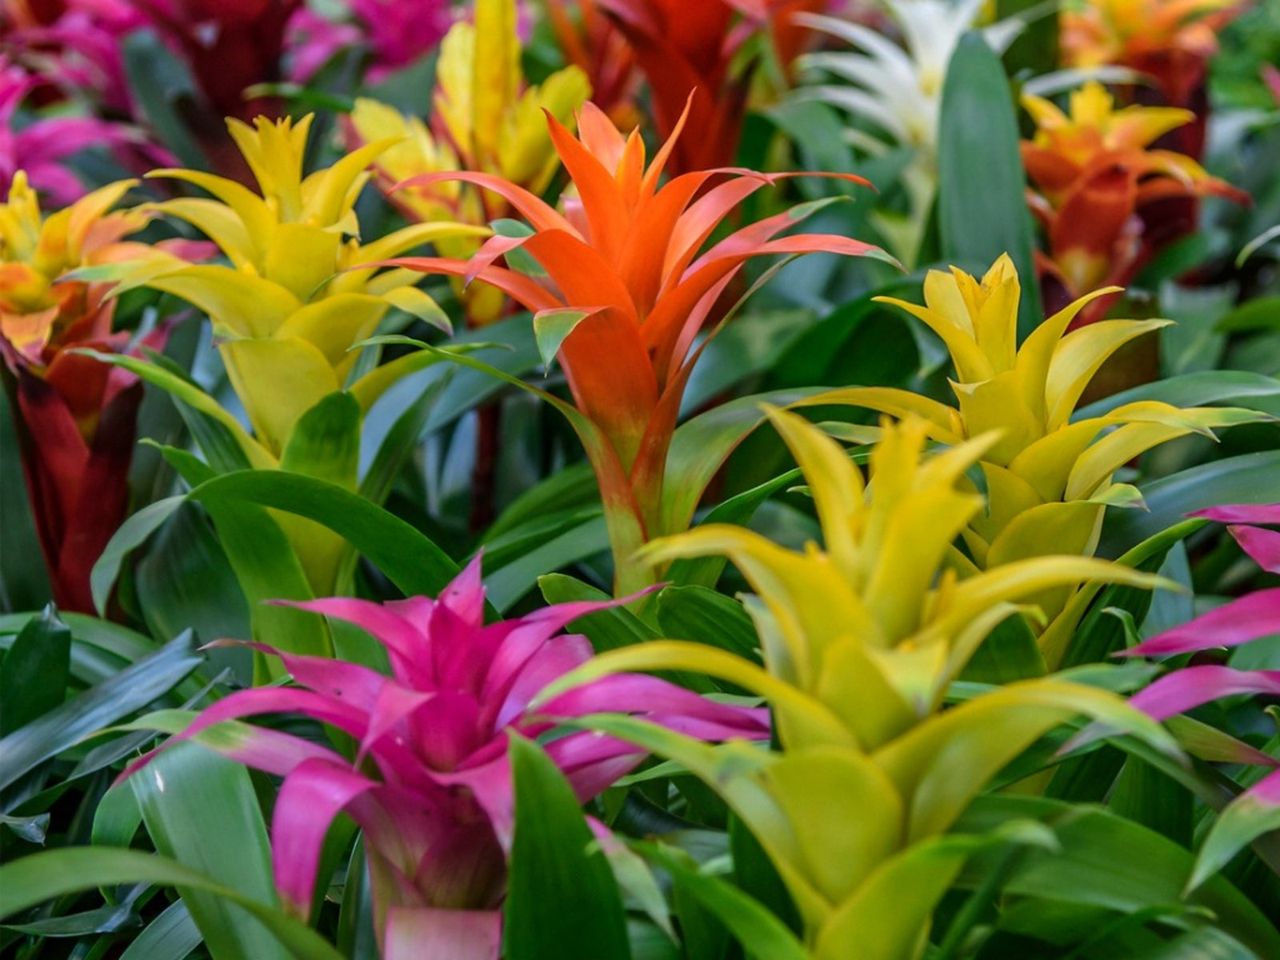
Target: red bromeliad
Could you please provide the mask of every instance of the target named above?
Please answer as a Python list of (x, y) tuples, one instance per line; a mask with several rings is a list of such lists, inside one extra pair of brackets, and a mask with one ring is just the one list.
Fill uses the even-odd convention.
[[(514, 827), (514, 794), (507, 746), (512, 735), (536, 738), (555, 729), (559, 720), (606, 712), (630, 713), (684, 734), (706, 740), (765, 739), (770, 734), (766, 711), (721, 704), (651, 676), (616, 675), (573, 689), (534, 709), (530, 704), (544, 687), (589, 660), (593, 652), (585, 636), (559, 634), (567, 623), (613, 603), (574, 603), (549, 607), (515, 620), (484, 624), (485, 598), (478, 557), (434, 600), (423, 596), (385, 604), (334, 597), (294, 605), (355, 624), (374, 636), (388, 651), (393, 676), (339, 660), (278, 654), (297, 686), (242, 690), (207, 708), (179, 738), (192, 738), (225, 721), (266, 714), (298, 713), (337, 729), (358, 744), (354, 760), (314, 741), (241, 723), (225, 727), (207, 745), (251, 767), (285, 778), (273, 814), (272, 841), (276, 883), (288, 909), (306, 918), (310, 910), (326, 834), (334, 817), (345, 811), (361, 826), (373, 883), (375, 925), (387, 960), (412, 960), (426, 955), (468, 960), (497, 958), (506, 867)], [(553, 738), (544, 747), (584, 802), (600, 793), (643, 758), (634, 745), (582, 730)]]
[[(578, 117), (578, 137), (550, 116), (551, 138), (576, 191), (560, 213), (535, 195), (495, 175), (473, 172), (444, 172), (406, 181), (417, 188), (454, 179), (496, 192), (525, 218), (533, 232), (527, 237), (492, 237), (472, 259), (406, 258), (395, 265), (486, 281), (534, 312), (535, 330), (557, 340), (558, 355), (577, 409), (569, 411), (599, 482), (614, 553), (618, 588), (626, 592), (654, 582), (655, 572), (635, 566), (631, 555), (649, 538), (683, 530), (692, 518), (665, 510), (664, 472), (683, 392), (701, 350), (694, 345), (720, 296), (752, 257), (822, 252), (856, 256), (885, 254), (873, 245), (828, 233), (778, 236), (814, 210), (813, 204), (798, 207), (740, 229), (703, 251), (715, 228), (748, 196), (790, 174), (765, 174), (739, 169), (703, 170), (659, 182), (691, 108), (647, 167), (644, 144), (637, 131), (624, 139), (601, 110), (588, 102)], [(518, 248), (538, 262), (546, 276), (537, 279), (494, 264), (496, 260)]]
[(127, 478), (142, 387), (133, 375), (74, 352), (79, 346), (114, 352), (123, 348), (128, 336), (111, 332), (114, 301), (107, 298), (107, 285), (65, 279), (74, 269), (138, 255), (140, 246), (123, 239), (146, 224), (146, 217), (135, 212), (107, 212), (132, 185), (128, 180), (102, 188), (63, 210), (44, 218), (24, 173), (16, 173), (7, 204), (0, 206), (0, 345), (18, 429), (31, 508), (56, 603), (65, 610), (93, 612), (89, 581), (90, 569), (124, 518), (127, 504)]
[(790, 22), (794, 13), (815, 8), (813, 3), (802, 0), (700, 0), (696, 3), (674, 0), (597, 0), (597, 5), (609, 14), (630, 46), (636, 62), (651, 88), (656, 129), (665, 137), (672, 137), (687, 111), (689, 128), (698, 134), (677, 143), (671, 155), (671, 168), (678, 173), (710, 169), (731, 163), (737, 150), (752, 71), (737, 61), (745, 43), (763, 27), (771, 33), (783, 56), (792, 56), (805, 35)]

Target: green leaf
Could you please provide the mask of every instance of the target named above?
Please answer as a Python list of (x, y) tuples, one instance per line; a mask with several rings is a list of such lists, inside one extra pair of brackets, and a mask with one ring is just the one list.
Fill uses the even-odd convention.
[(1196, 861), (1195, 869), (1187, 885), (1193, 891), (1209, 878), (1220, 872), (1237, 852), (1264, 833), (1280, 829), (1280, 806), (1272, 798), (1246, 792), (1234, 800), (1221, 812), (1206, 836)]
[(723, 879), (704, 872), (686, 852), (658, 843), (633, 842), (633, 847), (658, 864), (670, 874), (675, 885), (724, 923), (742, 945), (747, 955), (758, 960), (808, 960), (809, 954), (786, 926), (758, 902)]
[(5, 788), (31, 769), (76, 744), (85, 737), (145, 706), (173, 688), (203, 661), (193, 650), (191, 633), (187, 632), (177, 637), (167, 645), (0, 740), (0, 789)]
[(995, 684), (1002, 684), (1046, 675), (1047, 667), (1035, 635), (1022, 615), (1016, 614), (1003, 620), (984, 640), (967, 663), (961, 675), (962, 680)]
[[(613, 607), (585, 615), (570, 623), (573, 630), (587, 636), (597, 653), (632, 645), (659, 638), (657, 632), (625, 607)], [(552, 604), (588, 601), (593, 603), (612, 599), (608, 594), (573, 577), (562, 574), (549, 574), (538, 578), (538, 585), (546, 602)]]
[(0, 917), (7, 917), (48, 900), (97, 886), (139, 883), (173, 886), (202, 891), (229, 900), (250, 913), (298, 960), (343, 960), (342, 956), (305, 924), (232, 888), (223, 886), (199, 873), (156, 853), (98, 847), (71, 847), (37, 853), (0, 867)]
[(1148, 511), (1115, 511), (1108, 518), (1098, 552), (1101, 556), (1114, 557), (1130, 547), (1172, 526), (1194, 511), (1222, 504), (1275, 502), (1280, 496), (1280, 451), (1268, 451), (1237, 456), (1203, 464), (1145, 484), (1141, 488)]
[[(278, 906), (271, 870), (271, 859), (266, 829), (247, 770), (242, 765), (223, 758), (193, 743), (179, 743), (160, 753), (129, 779), (145, 824), (158, 852), (271, 909)], [(289, 955), (258, 922), (221, 896), (199, 888), (178, 887), (180, 892), (214, 960), (240, 960), (247, 957), (267, 959)]]
[(110, 597), (125, 561), (132, 552), (152, 536), (186, 501), (186, 495), (178, 495), (153, 502), (130, 516), (115, 532), (92, 569), (90, 577), (91, 590), (95, 608), (101, 613), (105, 614)]
[(703, 586), (668, 586), (657, 595), (654, 607), (654, 615), (663, 635), (675, 639), (696, 641), (719, 647), (759, 663), (759, 641), (753, 622), (740, 602)]
[(199, 946), (202, 938), (184, 902), (180, 900), (171, 904), (138, 935), (119, 956), (119, 960), (183, 960)]
[(763, 404), (786, 406), (820, 392), (819, 387), (777, 391), (737, 398), (690, 419), (676, 429), (669, 449), (663, 481), (662, 534), (682, 532), (689, 527), (699, 502), (708, 485), (732, 451), (764, 421)]
[(37, 608), (48, 602), (51, 595), (45, 563), (32, 559), (42, 556), (22, 465), (21, 438), (22, 417), (14, 415), (15, 409), (7, 380), (0, 383), (0, 528), (4, 533), (4, 548), (0, 550), (0, 609), (26, 609)]
[(1213, 370), (1192, 372), (1157, 380), (1109, 396), (1075, 412), (1073, 421), (1103, 416), (1122, 405), (1149, 400), (1163, 402), (1181, 408), (1211, 405), (1241, 406), (1280, 416), (1280, 379), (1246, 371)]
[[(528, 540), (524, 549), (506, 563), (489, 572), (485, 579), (491, 602), (499, 611), (508, 609), (532, 590), (547, 570), (555, 570), (606, 552), (609, 548), (607, 524), (602, 514), (591, 510), (583, 520), (578, 512), (566, 518), (567, 522)], [(504, 553), (495, 552), (500, 559)]]
[(1034, 247), (1031, 219), (1025, 200), (1026, 179), (1020, 155), (1019, 134), (1010, 87), (999, 58), (979, 33), (970, 32), (961, 39), (950, 61), (943, 88), (939, 126), (939, 186), (938, 213), (943, 261), (984, 269), (1005, 252), (1011, 256), (1022, 283), (1018, 325), (1019, 339), (1025, 338), (1043, 319), (1033, 252)]
[(1032, 797), (986, 796), (978, 798), (954, 828), (958, 831), (982, 832), (1014, 818), (1036, 818), (1052, 826), (1061, 848), (1054, 854), (1031, 851), (1014, 867), (1004, 886), (1004, 896), (1034, 898), (1051, 903), (1070, 903), (1097, 907), (1125, 915), (1181, 902), (1210, 910), (1215, 917), (1215, 925), (1263, 957), (1280, 956), (1280, 933), (1255, 905), (1220, 875), (1212, 877), (1185, 899), (1182, 888), (1192, 872), (1193, 854), (1154, 831), (1098, 808)]
[(0, 663), (0, 737), (4, 737), (51, 711), (63, 702), (70, 670), (71, 632), (59, 619), (51, 604), (38, 616), (32, 618), (16, 637), (8, 653)]
[(593, 315), (593, 311), (568, 308), (543, 311), (534, 316), (533, 321), (534, 336), (542, 363), (547, 374), (551, 372), (557, 355), (564, 341), (582, 321)]
[(543, 960), (549, 956), (561, 960), (626, 960), (630, 958), (624, 914), (616, 882), (603, 854), (597, 849), (570, 785), (540, 747), (519, 736), (510, 737), (510, 755), (514, 782), (516, 818), (504, 919), (504, 956), (509, 960)]
[(361, 408), (350, 392), (335, 392), (321, 399), (300, 417), (291, 432), (281, 456), (280, 468), (333, 483), (351, 490), (355, 488), (360, 442)]
[(457, 564), (427, 537), (410, 525), (355, 493), (330, 482), (276, 470), (252, 470), (235, 472), (212, 478), (193, 490), (190, 497), (208, 505), (249, 503), (280, 510), (314, 520), (345, 538), (372, 562), (406, 595), (436, 595), (459, 571)]

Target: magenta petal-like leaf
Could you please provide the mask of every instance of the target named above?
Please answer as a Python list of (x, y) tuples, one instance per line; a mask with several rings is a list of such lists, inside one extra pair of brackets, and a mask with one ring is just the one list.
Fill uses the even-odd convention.
[(1117, 654), (1128, 656), (1158, 656), (1192, 652), (1220, 647), (1232, 647), (1280, 632), (1280, 588), (1271, 588), (1251, 594), (1214, 609), (1184, 625), (1168, 630)]
[(1254, 526), (1237, 525), (1229, 528), (1230, 532), (1242, 548), (1262, 569), (1272, 573), (1280, 573), (1280, 532)]
[(498, 960), (501, 941), (501, 916), (500, 911), (458, 910), (394, 907), (388, 913), (385, 960)]
[(378, 787), (377, 783), (353, 771), (349, 764), (317, 758), (303, 762), (285, 780), (277, 797), (273, 815), (271, 837), (275, 879), (279, 892), (290, 910), (304, 919), (308, 917), (325, 836), (335, 817), (358, 797)]
[(1232, 524), (1280, 524), (1280, 502), (1271, 504), (1241, 504), (1216, 506), (1194, 512), (1191, 516)]
[(1181, 669), (1160, 678), (1130, 698), (1130, 704), (1159, 720), (1180, 714), (1208, 702), (1228, 696), (1242, 694), (1280, 695), (1280, 671), (1244, 671), (1222, 665), (1199, 665)]

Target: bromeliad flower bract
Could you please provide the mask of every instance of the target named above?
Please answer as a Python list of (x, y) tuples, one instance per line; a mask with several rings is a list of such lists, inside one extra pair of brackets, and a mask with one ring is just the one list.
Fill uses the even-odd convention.
[[(387, 604), (338, 598), (296, 604), (302, 609), (352, 623), (368, 631), (387, 650), (392, 676), (338, 660), (278, 654), (297, 687), (264, 687), (233, 694), (205, 710), (182, 736), (199, 740), (201, 732), (229, 720), (271, 713), (299, 713), (347, 734), (356, 746), (355, 759), (295, 735), (243, 725), (209, 743), (225, 755), (285, 779), (275, 806), (272, 831), (276, 883), (288, 908), (306, 918), (311, 908), (325, 836), (334, 817), (345, 811), (363, 828), (373, 884), (377, 930), (385, 955), (393, 960), (411, 960), (426, 930), (444, 955), (463, 960), (497, 958), (506, 851), (513, 837), (513, 795), (507, 748), (510, 736), (541, 737), (561, 720), (606, 710), (632, 713), (691, 736), (713, 740), (766, 738), (769, 728), (764, 712), (717, 703), (662, 680), (641, 676), (613, 676), (562, 694), (534, 710), (530, 702), (545, 686), (591, 658), (591, 647), (584, 636), (559, 634), (567, 623), (614, 603), (575, 603), (549, 607), (518, 619), (484, 624), (485, 596), (477, 558), (436, 599), (417, 597)], [(550, 740), (545, 748), (584, 802), (602, 791), (643, 758), (631, 744), (580, 730)]]
[[(714, 231), (747, 197), (789, 175), (735, 170), (710, 170), (682, 174), (663, 184), (660, 178), (684, 127), (681, 123), (649, 163), (638, 130), (625, 139), (599, 109), (588, 102), (578, 116), (578, 137), (549, 115), (551, 138), (574, 187), (561, 212), (517, 185), (485, 172), (440, 173), (414, 178), (402, 186), (411, 189), (452, 181), (474, 184), (505, 198), (527, 221), (533, 232), (521, 237), (493, 236), (471, 261), (419, 257), (394, 261), (395, 266), (484, 280), (534, 312), (534, 328), (564, 369), (579, 417), (573, 420), (598, 479), (609, 524), (620, 590), (641, 587), (653, 581), (653, 573), (633, 564), (633, 551), (649, 538), (685, 528), (691, 517), (670, 515), (665, 502), (664, 469), (684, 390), (701, 350), (696, 338), (715, 318), (716, 305), (752, 257), (823, 252), (849, 256), (884, 255), (872, 245), (832, 234), (780, 235), (812, 213), (816, 205), (803, 205), (742, 228), (703, 250)], [(545, 278), (527, 276), (493, 262), (519, 249), (543, 267)]]

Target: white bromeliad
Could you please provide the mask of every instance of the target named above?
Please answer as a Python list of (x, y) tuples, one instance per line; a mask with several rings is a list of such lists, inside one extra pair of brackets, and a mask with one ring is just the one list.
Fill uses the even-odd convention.
[[(913, 152), (900, 177), (909, 199), (909, 211), (903, 214), (878, 214), (876, 224), (899, 259), (913, 266), (936, 189), (938, 120), (946, 69), (961, 36), (982, 20), (985, 0), (885, 0), (884, 8), (899, 28), (900, 43), (864, 24), (830, 16), (797, 14), (796, 21), (846, 42), (853, 49), (815, 52), (800, 58), (802, 73), (816, 77), (826, 74), (838, 82), (803, 85), (795, 94), (798, 98), (821, 100), (871, 126), (850, 126), (845, 133), (854, 147), (873, 157), (899, 147)], [(986, 27), (983, 32), (992, 46), (1001, 51), (1021, 30), (1021, 21), (1007, 20)]]

